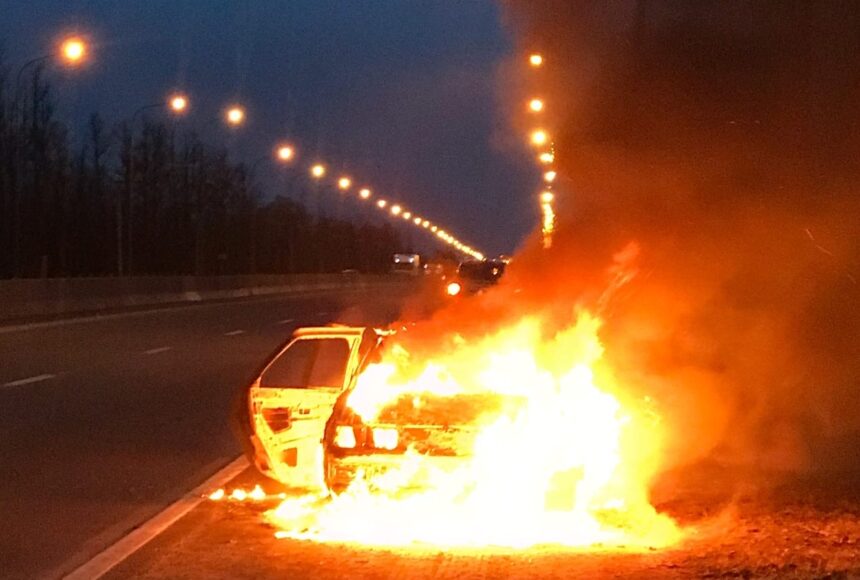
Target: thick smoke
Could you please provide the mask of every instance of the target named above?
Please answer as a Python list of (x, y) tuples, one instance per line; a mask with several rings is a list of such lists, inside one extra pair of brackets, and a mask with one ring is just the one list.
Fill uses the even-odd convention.
[(684, 462), (707, 456), (730, 462), (750, 462), (775, 468), (860, 468), (854, 445), (860, 442), (860, 128), (860, 6), (855, 2), (744, 2), (632, 1), (595, 2), (555, 0), (506, 3), (506, 17), (517, 39), (519, 60), (534, 49), (544, 54), (546, 65), (537, 72), (517, 63), (508, 69), (512, 113), (522, 134), (529, 126), (521, 104), (534, 90), (547, 99), (546, 124), (555, 139), (560, 175), (560, 230), (550, 251), (542, 250), (535, 236), (516, 261), (506, 286), (522, 288), (522, 300), (534, 305), (595, 304), (615, 254), (633, 242), (639, 255), (626, 254), (636, 277), (606, 302), (604, 338), (612, 364), (633, 384), (659, 395), (678, 434), (673, 456)]
[[(559, 227), (551, 250), (543, 250), (537, 232), (517, 256), (498, 290), (442, 313), (422, 331), (415, 347), (435, 348), (426, 339), (454, 327), (466, 337), (483, 333), (525, 313), (539, 314), (561, 326), (570, 322), (577, 305), (599, 310), (606, 323), (602, 331), (608, 360), (631, 389), (655, 396), (673, 433), (667, 454), (677, 466), (704, 459), (783, 470), (841, 470), (860, 467), (855, 448), (860, 442), (860, 156), (860, 5), (854, 2), (529, 1), (505, 3), (505, 16), (518, 42), (517, 59), (504, 69), (504, 85), (518, 133), (525, 135), (535, 121), (523, 111), (526, 98), (539, 93), (548, 103), (543, 121), (557, 148)], [(533, 49), (545, 55), (545, 67), (535, 71), (523, 63)]]

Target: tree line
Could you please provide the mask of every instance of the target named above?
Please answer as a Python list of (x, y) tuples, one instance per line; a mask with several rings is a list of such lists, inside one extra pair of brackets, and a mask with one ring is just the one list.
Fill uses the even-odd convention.
[(402, 248), (399, 236), (390, 225), (357, 224), (341, 219), (312, 215), (298, 199), (305, 199), (307, 184), (293, 183), (285, 195), (267, 196), (245, 164), (231, 161), (225, 149), (203, 142), (194, 132), (178, 131), (174, 125), (144, 120), (137, 130), (128, 120), (110, 128), (98, 114), (91, 115), (81, 139), (71, 140), (69, 127), (58, 119), (57, 99), (39, 66), (31, 74), (12, 76), (8, 67), (0, 67), (0, 250), (0, 278), (130, 275), (209, 275), (264, 273), (335, 272), (351, 269), (374, 273), (388, 270), (392, 254)]

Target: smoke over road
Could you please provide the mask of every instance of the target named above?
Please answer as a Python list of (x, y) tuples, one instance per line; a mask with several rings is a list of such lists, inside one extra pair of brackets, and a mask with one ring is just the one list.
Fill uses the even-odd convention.
[[(507, 287), (524, 290), (514, 299), (541, 309), (593, 302), (604, 285), (613, 256), (627, 246), (625, 271), (636, 276), (608, 302), (604, 335), (608, 357), (629, 383), (659, 396), (678, 435), (671, 454), (680, 463), (708, 455), (732, 462), (750, 462), (779, 469), (857, 467), (852, 443), (860, 440), (860, 291), (860, 185), (858, 104), (860, 94), (860, 7), (851, 2), (507, 2), (504, 13), (518, 41), (518, 57), (538, 49), (548, 63), (537, 86), (548, 103), (547, 122), (558, 149), (560, 228), (553, 249), (544, 252), (535, 235), (513, 265)], [(521, 67), (511, 66), (505, 82), (515, 97), (510, 106), (521, 134), (528, 130), (522, 104), (536, 84)]]

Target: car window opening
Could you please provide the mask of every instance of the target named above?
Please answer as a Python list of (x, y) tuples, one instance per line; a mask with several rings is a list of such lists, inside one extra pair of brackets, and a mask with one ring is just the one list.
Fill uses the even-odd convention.
[(262, 375), (260, 381), (260, 387), (277, 388), (339, 388), (343, 387), (350, 352), (349, 343), (340, 337), (330, 339), (301, 339), (296, 341), (282, 353)]

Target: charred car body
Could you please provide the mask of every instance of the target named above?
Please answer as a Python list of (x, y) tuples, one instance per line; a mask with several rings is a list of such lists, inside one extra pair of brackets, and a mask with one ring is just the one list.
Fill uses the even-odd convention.
[(475, 425), (478, 417), (499, 408), (502, 402), (499, 396), (491, 394), (465, 395), (446, 397), (427, 394), (401, 396), (383, 408), (374, 420), (367, 424), (347, 405), (359, 375), (371, 363), (377, 361), (387, 333), (365, 328), (345, 327), (299, 328), (291, 340), (270, 356), (255, 379), (241, 391), (238, 419), (239, 432), (249, 459), (261, 473), (292, 488), (326, 488), (335, 492), (343, 491), (358, 475), (370, 476), (402, 466), (406, 457), (417, 454), (432, 459), (431, 464), (442, 469), (454, 466), (469, 453), (476, 433)]
[(347, 391), (340, 398), (327, 425), (324, 440), (324, 474), (326, 486), (334, 492), (341, 492), (360, 475), (368, 481), (391, 470), (406, 467), (404, 460), (411, 455), (431, 460), (416, 463), (421, 469), (405, 469), (400, 472), (400, 486), (408, 488), (422, 488), (427, 482), (427, 468), (446, 471), (456, 468), (471, 452), (477, 432), (476, 426), (480, 417), (498, 410), (502, 404), (501, 396), (493, 394), (458, 395), (454, 397), (429, 394), (404, 394), (385, 406), (374, 420), (365, 423), (349, 406), (348, 401), (351, 392)]

